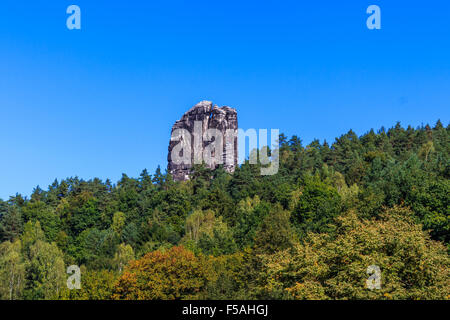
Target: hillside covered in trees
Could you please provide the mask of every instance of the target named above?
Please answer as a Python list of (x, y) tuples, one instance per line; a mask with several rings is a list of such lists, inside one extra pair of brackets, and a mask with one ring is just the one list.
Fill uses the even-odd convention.
[[(315, 140), (305, 147), (299, 137), (280, 136), (280, 170), (274, 176), (261, 176), (258, 165), (243, 164), (231, 175), (220, 168), (214, 171), (198, 165), (190, 181), (176, 182), (158, 168), (152, 176), (145, 169), (137, 179), (124, 176), (115, 184), (97, 179), (87, 181), (75, 178), (56, 181), (45, 190), (36, 187), (29, 199), (18, 194), (0, 203), (0, 299), (450, 299), (450, 206), (450, 128), (438, 121), (434, 127), (404, 128), (399, 124), (388, 130), (371, 131), (359, 137), (351, 130), (330, 144)], [(66, 285), (68, 265), (81, 266), (81, 289), (69, 290)], [(367, 267), (377, 265), (381, 271), (381, 288), (372, 290), (366, 288)]]

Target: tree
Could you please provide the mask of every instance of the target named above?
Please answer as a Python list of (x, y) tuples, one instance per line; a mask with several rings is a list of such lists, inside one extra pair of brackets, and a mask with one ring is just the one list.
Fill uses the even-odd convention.
[(38, 240), (30, 246), (28, 259), (26, 263), (27, 279), (25, 297), (31, 299), (56, 299), (60, 297), (66, 285), (66, 276), (63, 255), (55, 243), (50, 244), (41, 240)]
[(119, 243), (119, 237), (112, 229), (100, 230), (95, 228), (91, 229), (88, 229), (82, 232), (79, 237), (77, 237), (76, 245), (74, 249), (74, 255), (80, 265), (84, 263), (91, 269), (111, 268), (111, 264), (116, 251), (116, 247)]
[(57, 235), (60, 228), (60, 219), (58, 215), (54, 210), (54, 209), (48, 206), (42, 201), (35, 201), (27, 203), (22, 209), (25, 220), (38, 220), (46, 236), (47, 240), (51, 242), (55, 240)]
[(26, 257), (27, 255), (28, 257), (30, 246), (37, 242), (38, 240), (45, 241), (45, 237), (44, 233), (41, 228), (40, 223), (39, 221), (29, 221), (25, 224), (24, 229), (24, 231), (21, 238), (22, 242), (22, 249)]
[(232, 231), (229, 229), (227, 224), (223, 222), (222, 215), (216, 218), (214, 212), (211, 210), (201, 211), (203, 210), (195, 210), (192, 214), (187, 217), (186, 224), (186, 233), (181, 242), (193, 251), (198, 252), (199, 250), (205, 254), (217, 256), (221, 254), (228, 254), (233, 253), (236, 249), (236, 245), (234, 241)]
[(25, 265), (21, 250), (21, 244), (20, 240), (17, 240), (12, 243), (7, 241), (0, 244), (0, 299), (2, 300), (7, 299), (12, 300), (21, 299), (25, 281)]
[(158, 186), (160, 189), (163, 186), (165, 181), (164, 176), (161, 171), (161, 169), (159, 165), (158, 166), (156, 170), (154, 176), (153, 174), (152, 182)]
[(142, 258), (138, 260), (131, 261), (115, 285), (113, 299), (141, 300), (158, 299), (195, 299), (205, 287), (210, 275), (210, 269), (205, 259), (201, 257), (197, 257), (191, 252), (181, 246), (174, 247), (165, 252), (159, 251), (150, 252)]
[(103, 269), (104, 270), (87, 270), (83, 265), (81, 268), (81, 288), (76, 290), (66, 290), (65, 293), (64, 299), (77, 300), (105, 300), (110, 299), (114, 288), (114, 284), (117, 279), (117, 274), (114, 272)]
[[(408, 209), (397, 207), (388, 210), (378, 219), (361, 219), (353, 211), (336, 218), (337, 228), (336, 235), (309, 233), (303, 244), (296, 245), (293, 251), (287, 250), (267, 257), (265, 262), (269, 269), (266, 279), (275, 279), (274, 283), (267, 281), (266, 288), (283, 288), (293, 297), (297, 299), (443, 299), (449, 298), (450, 288), (448, 281), (450, 274), (450, 259), (443, 244), (430, 240), (429, 235), (423, 231), (420, 225), (415, 224), (412, 214)], [(367, 268), (373, 264), (381, 269), (381, 288), (372, 290), (367, 288), (366, 281), (368, 279)]]
[(260, 200), (258, 196), (256, 196), (252, 199), (248, 198), (239, 202), (237, 210), (237, 217), (238, 221), (234, 228), (235, 238), (238, 245), (242, 248), (252, 246), (259, 226), (262, 222), (264, 218), (269, 212), (271, 208), (270, 204), (267, 203)]
[(204, 233), (211, 235), (215, 224), (215, 219), (214, 212), (211, 210), (204, 211), (200, 210), (194, 210), (194, 212), (187, 217), (186, 222), (186, 229), (185, 240), (190, 241), (197, 242)]
[(248, 294), (247, 290), (248, 278), (245, 278), (243, 260), (244, 255), (241, 251), (233, 254), (214, 257), (210, 258), (209, 261), (212, 267), (212, 278), (209, 280), (205, 289), (198, 298), (203, 299), (224, 300), (222, 299), (231, 300), (237, 299), (241, 300), (248, 299)]
[(329, 231), (329, 225), (333, 220), (341, 211), (341, 197), (335, 188), (328, 184), (320, 180), (318, 176), (309, 176), (305, 177), (305, 184), (301, 190), (302, 193), (295, 208), (291, 217), (291, 220), (297, 228), (301, 235), (308, 231), (320, 232)]
[(117, 250), (114, 257), (113, 263), (116, 267), (119, 273), (121, 273), (122, 272), (124, 267), (130, 260), (134, 259), (134, 252), (133, 248), (129, 245), (122, 243), (117, 247)]
[(20, 210), (15, 206), (6, 207), (4, 212), (0, 213), (0, 241), (13, 241), (19, 237), (23, 230), (23, 225), (22, 216)]
[(113, 216), (112, 229), (120, 236), (125, 225), (125, 222), (126, 218), (124, 213), (122, 212), (115, 212)]
[(99, 208), (100, 202), (98, 198), (93, 195), (93, 192), (89, 191), (81, 191), (80, 193), (71, 199), (70, 204), (71, 211), (69, 216), (68, 223), (72, 232), (72, 236), (77, 236), (83, 231), (89, 228), (101, 227), (101, 214)]
[(295, 239), (294, 233), (291, 227), (290, 220), (290, 213), (284, 210), (279, 206), (275, 206), (264, 219), (258, 230), (255, 237), (254, 248), (255, 252), (262, 253), (274, 253), (280, 250), (284, 250), (293, 246)]

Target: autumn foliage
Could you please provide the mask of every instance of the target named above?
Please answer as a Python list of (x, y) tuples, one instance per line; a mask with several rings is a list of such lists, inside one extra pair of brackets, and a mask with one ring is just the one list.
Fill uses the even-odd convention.
[(180, 246), (176, 246), (165, 252), (161, 251), (150, 252), (140, 259), (132, 261), (126, 268), (124, 272), (115, 285), (113, 297), (115, 299), (141, 300), (156, 299), (194, 299), (206, 285), (208, 278), (208, 268), (203, 257), (197, 257), (191, 252)]

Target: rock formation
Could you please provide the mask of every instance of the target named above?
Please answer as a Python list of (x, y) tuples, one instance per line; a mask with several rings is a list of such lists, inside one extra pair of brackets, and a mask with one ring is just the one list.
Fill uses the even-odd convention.
[[(176, 121), (172, 128), (171, 137), (168, 150), (168, 170), (175, 181), (188, 180), (194, 164), (205, 163), (208, 168), (215, 169), (221, 164), (227, 172), (233, 172), (237, 164), (238, 158), (237, 133), (238, 124), (237, 121), (237, 110), (226, 106), (220, 108), (209, 101), (202, 101), (185, 113), (180, 120)], [(184, 156), (185, 161), (181, 162), (175, 158)], [(208, 154), (212, 155), (213, 159), (208, 161)], [(219, 139), (216, 142), (216, 137), (223, 139), (221, 144)], [(219, 148), (223, 150), (214, 150)], [(184, 142), (183, 146), (180, 142)]]

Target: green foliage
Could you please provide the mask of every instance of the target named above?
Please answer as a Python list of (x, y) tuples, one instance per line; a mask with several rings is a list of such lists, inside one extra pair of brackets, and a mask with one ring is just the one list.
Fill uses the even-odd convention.
[(115, 214), (114, 212), (112, 224), (111, 226), (114, 231), (119, 235), (121, 235), (124, 227), (125, 225), (126, 216), (125, 215), (123, 212), (116, 212)]
[(292, 217), (292, 221), (302, 235), (303, 234), (309, 231), (318, 232), (331, 231), (329, 225), (333, 218), (337, 216), (341, 210), (341, 197), (334, 187), (320, 180), (316, 174), (315, 176), (306, 176), (304, 180), (304, 185), (301, 189), (301, 194), (297, 204), (293, 211)]
[(271, 207), (268, 203), (260, 201), (258, 196), (252, 199), (248, 198), (246, 200), (242, 200), (238, 205), (237, 219), (239, 219), (235, 228), (235, 235), (236, 241), (240, 247), (249, 247), (253, 245), (255, 236), (260, 224), (271, 209)]
[(64, 262), (62, 253), (54, 243), (50, 244), (41, 240), (38, 240), (30, 246), (26, 263), (27, 285), (24, 291), (24, 296), (28, 299), (55, 299), (60, 297), (66, 285), (66, 278)]
[(54, 241), (60, 229), (60, 219), (57, 213), (55, 213), (53, 209), (40, 200), (35, 202), (29, 202), (26, 206), (22, 207), (22, 213), (26, 221), (27, 220), (35, 220), (39, 221), (41, 226), (48, 241)]
[(118, 246), (115, 254), (114, 257), (113, 263), (119, 273), (121, 273), (127, 263), (135, 258), (134, 250), (133, 249), (130, 245), (124, 244), (123, 243)]
[[(52, 183), (46, 190), (36, 186), (29, 199), (18, 194), (0, 203), (0, 299), (108, 299), (112, 298), (137, 299), (151, 298), (256, 299), (423, 299), (448, 298), (448, 254), (450, 250), (450, 161), (450, 128), (438, 121), (434, 127), (403, 128), (399, 123), (389, 129), (371, 130), (359, 137), (351, 130), (330, 143), (315, 140), (305, 145), (299, 136), (279, 136), (279, 172), (273, 175), (261, 176), (261, 165), (246, 161), (231, 174), (220, 167), (212, 171), (204, 165), (196, 165), (188, 181), (176, 182), (159, 168), (151, 175), (144, 169), (137, 179), (124, 175), (116, 184), (96, 178), (87, 181), (74, 177)], [(366, 268), (375, 263), (381, 268), (384, 281), (381, 290), (370, 291), (365, 288)], [(65, 289), (65, 266), (80, 264), (82, 271), (82, 290)], [(260, 150), (251, 150), (252, 155), (262, 154)]]
[(86, 270), (86, 268), (81, 268), (81, 288), (76, 290), (66, 290), (65, 295), (61, 298), (65, 299), (76, 300), (106, 300), (111, 298), (114, 288), (114, 284), (117, 279), (116, 273), (104, 269), (99, 271), (93, 270)]
[(221, 216), (216, 218), (212, 210), (208, 210), (204, 211), (200, 210), (194, 210), (194, 212), (187, 217), (186, 224), (186, 233), (182, 240), (185, 246), (196, 252), (201, 252), (212, 255), (228, 254), (233, 252), (237, 249), (234, 241), (232, 232), (223, 220)]
[(22, 244), (23, 252), (27, 255), (29, 255), (30, 246), (34, 244), (38, 241), (45, 241), (45, 237), (44, 233), (41, 228), (40, 223), (39, 221), (28, 221), (25, 225), (23, 234), (21, 238), (22, 240)]
[(23, 230), (23, 223), (21, 211), (15, 206), (9, 207), (6, 205), (1, 208), (0, 217), (0, 241), (13, 241), (19, 237)]
[[(298, 245), (292, 250), (287, 250), (264, 258), (269, 270), (264, 276), (267, 282), (265, 288), (270, 291), (282, 288), (297, 299), (443, 299), (448, 298), (450, 291), (449, 281), (450, 259), (443, 244), (430, 240), (428, 233), (421, 230), (421, 226), (414, 223), (412, 213), (405, 208), (395, 207), (386, 211), (380, 219), (362, 220), (352, 212), (336, 218), (336, 231), (335, 235), (309, 233), (304, 243)], [(368, 277), (367, 266), (376, 265), (381, 269), (381, 288), (377, 290), (370, 290), (365, 283)]]
[(14, 300), (22, 298), (23, 289), (25, 284), (25, 263), (22, 254), (21, 240), (17, 240), (12, 243), (7, 241), (0, 244), (0, 299), (5, 300)]
[(112, 229), (100, 230), (94, 228), (92, 229), (88, 229), (84, 231), (77, 237), (74, 249), (73, 254), (79, 264), (86, 264), (89, 268), (93, 269), (112, 268), (112, 260), (116, 251), (116, 247), (119, 243), (119, 237)]
[(264, 219), (259, 227), (255, 237), (254, 246), (254, 251), (257, 253), (274, 253), (280, 250), (284, 250), (291, 247), (295, 242), (295, 238), (293, 230), (290, 223), (290, 212), (282, 210), (281, 206), (276, 206)]
[(223, 300), (226, 299), (245, 299), (249, 297), (246, 291), (246, 283), (248, 280), (243, 277), (244, 265), (244, 254), (240, 252), (229, 255), (223, 255), (209, 259), (211, 266), (211, 276), (205, 288), (198, 298), (203, 299)]

